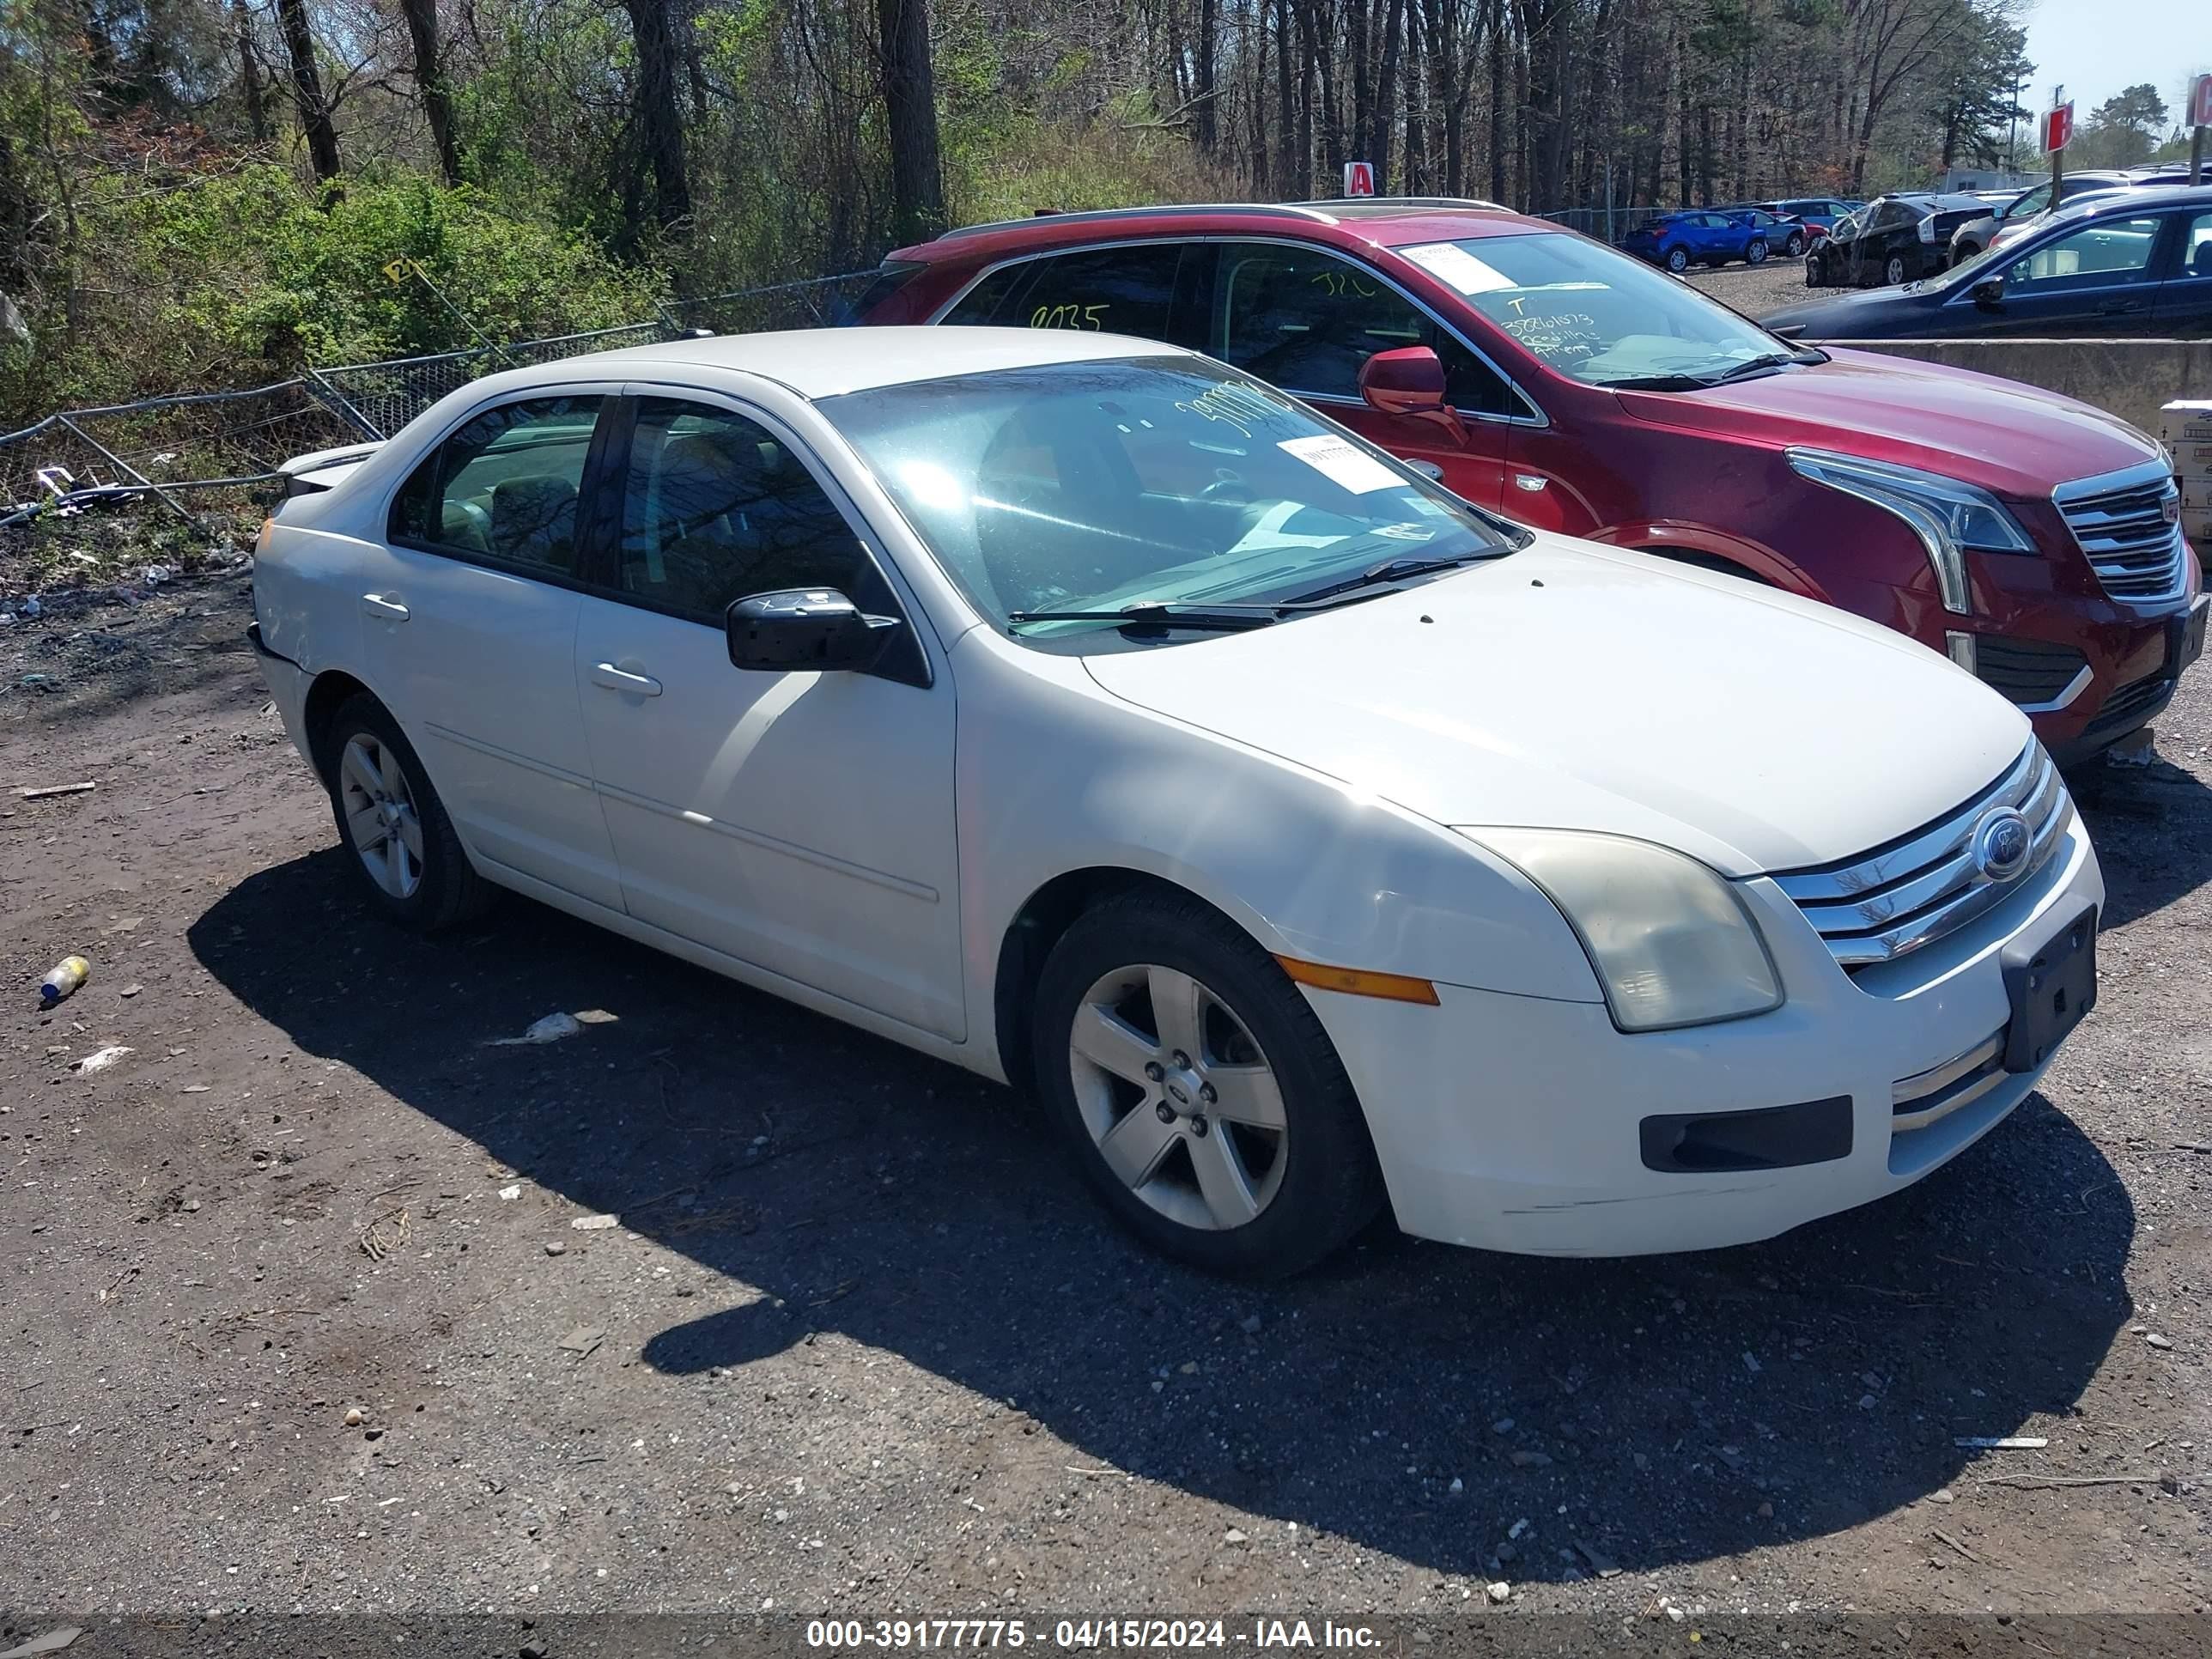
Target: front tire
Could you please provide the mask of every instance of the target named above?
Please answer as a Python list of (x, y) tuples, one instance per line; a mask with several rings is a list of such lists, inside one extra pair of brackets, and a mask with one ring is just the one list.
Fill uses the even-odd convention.
[(1805, 266), (1805, 285), (1809, 289), (1819, 289), (1827, 285), (1825, 262), (1818, 253), (1808, 256)]
[(1109, 1210), (1153, 1249), (1214, 1273), (1255, 1279), (1288, 1276), (1323, 1260), (1372, 1219), (1382, 1205), (1382, 1190), (1358, 1100), (1321, 1022), (1276, 963), (1243, 932), (1194, 899), (1142, 893), (1111, 900), (1079, 917), (1054, 947), (1040, 977), (1032, 1030), (1037, 1092)]
[(476, 872), (415, 750), (388, 710), (371, 696), (355, 695), (339, 708), (325, 735), (322, 751), (330, 757), (329, 786), (338, 835), (374, 904), (392, 921), (410, 931), (431, 934), (479, 915), (489, 902), (494, 890)]

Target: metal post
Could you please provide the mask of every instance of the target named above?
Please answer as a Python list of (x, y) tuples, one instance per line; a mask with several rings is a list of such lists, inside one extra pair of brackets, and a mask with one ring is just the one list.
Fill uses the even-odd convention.
[(149, 489), (197, 532), (201, 528), (197, 517), (172, 494), (139, 471), (89, 435), (67, 415), (58, 416), (59, 423), (115, 467)]
[(305, 372), (311, 391), (331, 406), (343, 418), (358, 426), (364, 434), (374, 440), (383, 441), (389, 436), (380, 430), (349, 399), (316, 368), (309, 366)]
[(2204, 179), (2204, 151), (2207, 129), (2202, 125), (2192, 127), (2190, 178), (2192, 186), (2202, 184)]

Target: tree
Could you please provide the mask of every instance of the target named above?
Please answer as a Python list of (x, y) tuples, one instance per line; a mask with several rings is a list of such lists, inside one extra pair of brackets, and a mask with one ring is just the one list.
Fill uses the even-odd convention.
[(2107, 99), (2093, 113), (2082, 131), (2100, 166), (2127, 167), (2147, 163), (2165, 133), (2169, 114), (2167, 106), (2151, 83), (2138, 83)]
[[(664, 235), (680, 241), (688, 232), (693, 212), (686, 144), (678, 103), (679, 59), (670, 0), (624, 0), (636, 49), (637, 75), (632, 120), (637, 144), (652, 174), (654, 219)], [(635, 247), (641, 230), (641, 193), (634, 176), (626, 201), (625, 241)]]
[(926, 240), (944, 230), (946, 223), (927, 0), (878, 0), (881, 81), (886, 112), (891, 178), (893, 234), (903, 243)]

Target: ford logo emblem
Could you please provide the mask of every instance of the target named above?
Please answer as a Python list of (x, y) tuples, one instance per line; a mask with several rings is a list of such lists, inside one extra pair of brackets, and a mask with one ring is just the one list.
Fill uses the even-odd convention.
[(2032, 850), (2032, 835), (2025, 817), (2011, 807), (2000, 807), (1984, 816), (1974, 830), (1970, 844), (1974, 866), (1988, 881), (2002, 884), (2017, 878), (2026, 869)]

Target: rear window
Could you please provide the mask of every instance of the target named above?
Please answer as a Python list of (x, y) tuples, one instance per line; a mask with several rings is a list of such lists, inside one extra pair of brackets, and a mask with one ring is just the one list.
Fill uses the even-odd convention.
[[(870, 320), (872, 314), (907, 286), (927, 266), (918, 262), (885, 262), (858, 297), (833, 317), (833, 325), (844, 326), (856, 325)], [(884, 321), (905, 319), (888, 318)]]

